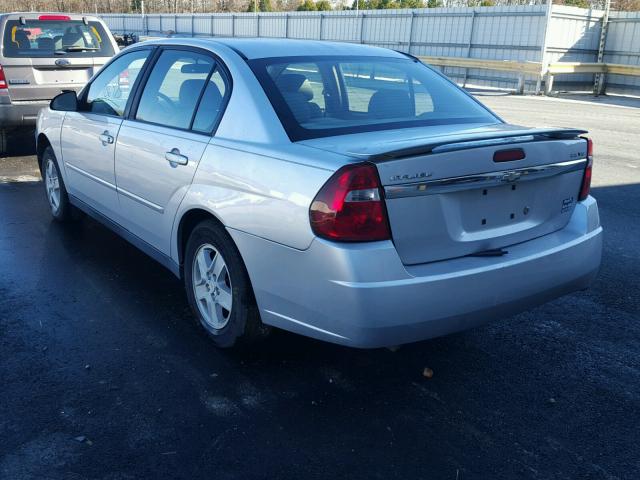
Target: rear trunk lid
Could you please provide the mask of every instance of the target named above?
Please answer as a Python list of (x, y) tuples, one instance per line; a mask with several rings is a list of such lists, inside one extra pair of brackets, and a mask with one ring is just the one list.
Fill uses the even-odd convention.
[(469, 255), (501, 255), (506, 247), (554, 232), (566, 226), (575, 207), (586, 163), (587, 141), (579, 136), (584, 131), (551, 129), (529, 129), (502, 125), (421, 137), (397, 133), (391, 149), (382, 137), (370, 142), (348, 145), (344, 138), (338, 151), (376, 164), (383, 187), (394, 244), (404, 264), (419, 264)]
[(64, 90), (74, 90), (79, 91), (88, 81), (91, 77), (109, 58), (64, 58), (17, 58), (9, 63), (4, 63), (3, 67), (7, 81), (10, 98), (15, 101), (26, 101), (49, 100)]

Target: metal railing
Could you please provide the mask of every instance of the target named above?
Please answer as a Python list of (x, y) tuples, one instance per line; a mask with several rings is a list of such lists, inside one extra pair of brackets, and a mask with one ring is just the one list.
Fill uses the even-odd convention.
[[(561, 74), (597, 74), (603, 76), (609, 74), (635, 76), (640, 77), (640, 66), (608, 63), (564, 62), (551, 63), (545, 66), (540, 62), (521, 62), (484, 59), (473, 59), (458, 57), (442, 57), (420, 56), (420, 60), (431, 65), (442, 67), (485, 69), (499, 71), (518, 72), (518, 81), (516, 92), (520, 94), (524, 93), (525, 76), (531, 76), (536, 79), (537, 87), (536, 94), (540, 93), (540, 85), (543, 80), (545, 87), (543, 92), (547, 95), (552, 95), (554, 76)], [(606, 82), (600, 81), (597, 94), (604, 94)]]
[(554, 75), (567, 74), (593, 74), (598, 75), (597, 79), (595, 83), (596, 86), (595, 95), (601, 95), (606, 93), (606, 83), (605, 78), (606, 74), (633, 76), (640, 77), (640, 65), (637, 66), (631, 65), (608, 63), (565, 62), (553, 63), (549, 64), (544, 74), (545, 80), (545, 94), (550, 96), (553, 92)]

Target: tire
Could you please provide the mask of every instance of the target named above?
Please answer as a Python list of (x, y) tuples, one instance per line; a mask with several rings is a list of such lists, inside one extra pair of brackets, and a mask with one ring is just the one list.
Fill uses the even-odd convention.
[(75, 208), (70, 204), (64, 181), (61, 175), (57, 160), (52, 148), (49, 146), (43, 151), (41, 169), (46, 198), (52, 215), (55, 220), (61, 222), (66, 222), (76, 218), (75, 212)]
[(8, 133), (7, 129), (3, 128), (0, 128), (0, 155), (3, 155), (7, 153), (8, 141)]
[(184, 282), (189, 303), (199, 324), (208, 334), (217, 347), (226, 348), (241, 344), (250, 344), (269, 333), (269, 328), (261, 322), (249, 277), (241, 257), (234, 243), (223, 227), (213, 220), (204, 220), (195, 227), (187, 241), (184, 266)]

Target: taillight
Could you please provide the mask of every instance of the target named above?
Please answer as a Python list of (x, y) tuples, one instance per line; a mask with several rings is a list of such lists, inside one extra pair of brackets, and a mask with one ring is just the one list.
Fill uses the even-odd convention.
[(5, 76), (4, 71), (1, 65), (0, 66), (0, 90), (4, 90), (8, 89), (8, 86), (7, 81)]
[(585, 200), (589, 196), (592, 176), (593, 154), (593, 143), (590, 137), (587, 141), (587, 164), (584, 172), (580, 191), (578, 199), (580, 201)]
[(336, 172), (319, 191), (310, 207), (310, 221), (312, 229), (317, 236), (335, 241), (352, 242), (358, 242), (377, 241), (390, 239), (390, 231), (380, 183), (375, 165), (363, 163), (343, 167)]

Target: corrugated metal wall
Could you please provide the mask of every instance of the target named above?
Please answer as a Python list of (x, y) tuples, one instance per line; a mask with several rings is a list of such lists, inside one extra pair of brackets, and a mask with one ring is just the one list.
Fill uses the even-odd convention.
[[(601, 32), (603, 10), (588, 10), (574, 7), (554, 6), (547, 39), (547, 60), (551, 62), (596, 62)], [(605, 48), (604, 62), (634, 65), (640, 65), (640, 12), (610, 12)], [(631, 76), (611, 75), (607, 79), (607, 91), (614, 93), (629, 93), (637, 95), (640, 91), (640, 78)], [(572, 89), (590, 87), (594, 80), (593, 75), (558, 75), (553, 83), (558, 88)]]
[[(102, 15), (113, 32), (152, 35), (205, 36), (272, 37), (331, 40), (362, 43), (405, 51), (415, 55), (454, 56), (489, 59), (528, 61), (596, 61), (603, 12), (553, 5), (551, 17), (548, 22), (546, 5), (522, 6), (382, 10), (362, 11), (253, 13), (174, 15), (169, 14), (140, 16), (136, 15)], [(640, 63), (640, 13), (611, 12), (605, 61), (636, 64)], [(461, 83), (502, 88), (515, 88), (516, 74), (485, 70), (447, 68), (445, 73)], [(593, 81), (593, 75), (565, 76), (556, 77), (556, 85), (561, 88), (589, 88)], [(614, 88), (640, 89), (640, 78), (613, 76), (609, 81)], [(531, 78), (526, 80), (528, 89), (532, 89), (537, 79)]]
[[(540, 61), (546, 21), (546, 5), (466, 8), (451, 8), (318, 12), (297, 12), (177, 15), (147, 15), (144, 19), (138, 15), (101, 15), (115, 33), (134, 33), (150, 35), (165, 35), (172, 31), (175, 35), (198, 36), (275, 37), (305, 39), (316, 39), (364, 43), (408, 52), (415, 55), (456, 56), (480, 58)], [(505, 72), (448, 68), (445, 72), (454, 79), (470, 84), (503, 88), (515, 88), (517, 75)], [(536, 79), (529, 79), (528, 85), (532, 88)]]
[[(606, 40), (604, 62), (632, 65), (640, 65), (640, 12), (615, 12), (610, 15), (610, 18)], [(607, 89), (611, 92), (640, 94), (640, 77), (616, 75), (610, 75), (607, 79)]]

